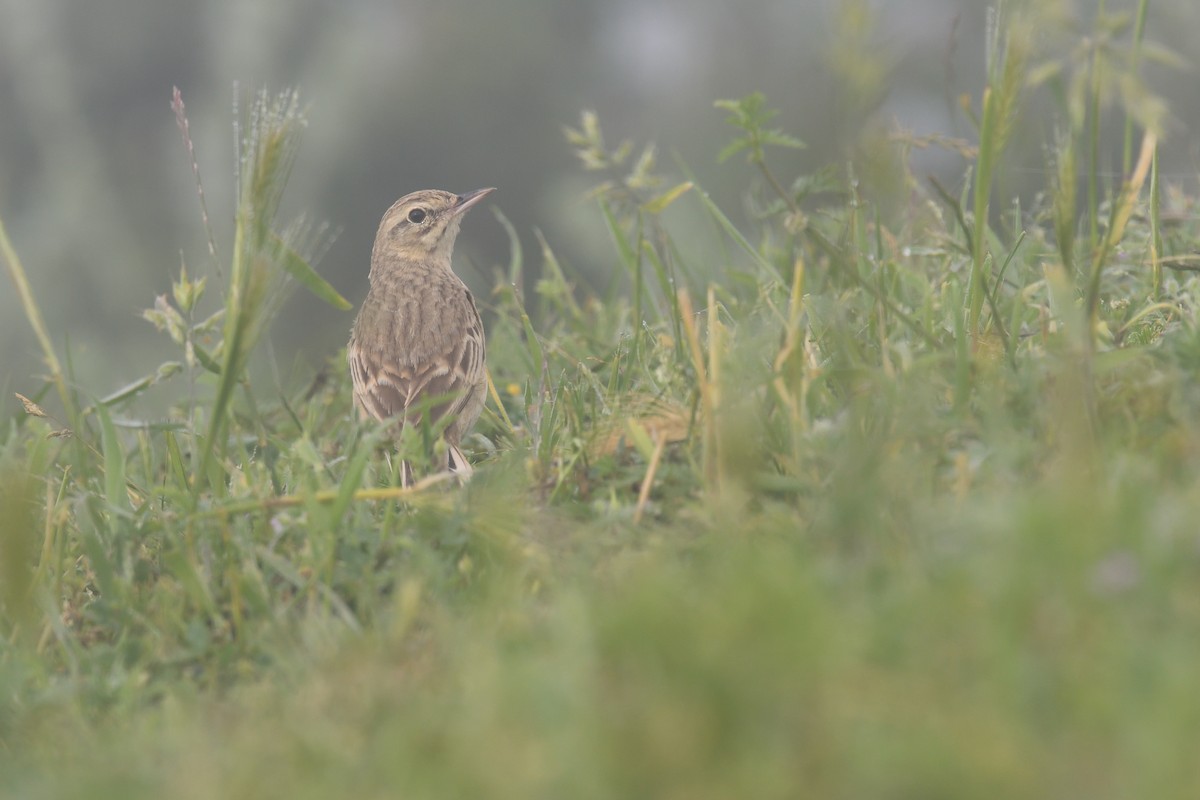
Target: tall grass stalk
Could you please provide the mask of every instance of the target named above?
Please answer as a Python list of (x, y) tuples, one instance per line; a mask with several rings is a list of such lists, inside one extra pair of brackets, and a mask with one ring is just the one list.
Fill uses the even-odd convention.
[(1152, 275), (1152, 287), (1153, 295), (1156, 299), (1161, 296), (1162, 286), (1162, 268), (1163, 246), (1161, 214), (1161, 191), (1159, 183), (1159, 170), (1158, 151), (1156, 147), (1152, 156), (1149, 188), (1150, 196), (1150, 252)]
[(1094, 252), (1085, 297), (1085, 312), (1089, 325), (1094, 327), (1099, 309), (1102, 272), (1109, 257), (1123, 237), (1138, 198), (1151, 171), (1157, 149), (1157, 136), (1148, 130), (1144, 135), (1138, 160), (1133, 172), (1123, 186), (1113, 205), (1106, 232), (1100, 245)]
[[(1090, 67), (1087, 72), (1088, 84), (1085, 111), (1087, 122), (1087, 147), (1088, 161), (1086, 199), (1086, 208), (1088, 223), (1088, 252), (1094, 256), (1100, 246), (1100, 227), (1099, 198), (1102, 173), (1100, 162), (1101, 145), (1100, 140), (1100, 119), (1102, 111), (1102, 95), (1104, 71), (1107, 67), (1104, 57), (1103, 46), (1104, 36), (1098, 34), (1092, 46)], [(1106, 0), (1099, 0), (1096, 19), (1101, 20), (1105, 12)]]
[(198, 493), (213, 473), (215, 460), (225, 455), (229, 408), (235, 388), (244, 381), (250, 354), (284, 299), (283, 279), (292, 277), (319, 297), (344, 311), (351, 305), (312, 269), (310, 262), (321, 246), (321, 231), (315, 232), (301, 219), (279, 230), (275, 228), (279, 206), (299, 145), (300, 135), (306, 123), (297, 92), (286, 92), (273, 97), (265, 92), (259, 94), (253, 105), (239, 155), (239, 190), (229, 282), (226, 293), (220, 372), (193, 488)]
[(67, 423), (73, 430), (79, 427), (79, 417), (73, 393), (68, 390), (63, 370), (47, 330), (40, 308), (35, 299), (24, 268), (17, 253), (10, 240), (2, 218), (0, 218), (0, 254), (4, 259), (9, 276), (20, 300), (22, 309), (42, 351), (42, 357), (63, 407)]
[(1019, 97), (1025, 79), (1028, 33), (1021, 24), (1002, 17), (1002, 10), (989, 10), (989, 46), (987, 52), (987, 82), (983, 91), (979, 121), (979, 148), (974, 173), (975, 178), (973, 212), (974, 226), (971, 280), (968, 293), (968, 333), (973, 336), (980, 336), (979, 323), (990, 277), (987, 269), (989, 230), (988, 219), (994, 172), (1007, 143), (1017, 113)]
[[(719, 391), (712, 371), (718, 360), (715, 350), (710, 350), (709, 359), (705, 358), (697, 318), (689, 294), (684, 290), (680, 290), (678, 303), (700, 402), (702, 438), (702, 459), (705, 484), (711, 491), (718, 492), (721, 485), (721, 467), (719, 437)], [(716, 338), (714, 316), (709, 316), (709, 347), (713, 348)], [(710, 290), (710, 315), (713, 310), (712, 295)]]
[(210, 474), (214, 458), (224, 454), (228, 407), (235, 388), (243, 379), (249, 356), (273, 309), (272, 294), (278, 289), (279, 277), (277, 254), (271, 246), (273, 227), (282, 193), (295, 156), (303, 121), (296, 94), (290, 93), (273, 98), (262, 92), (255, 101), (245, 137), (240, 144), (239, 173), (240, 181), (229, 284), (225, 300), (225, 315), (221, 370), (194, 487), (198, 493)]
[[(1129, 56), (1128, 69), (1135, 74), (1140, 67), (1147, 14), (1149, 6), (1149, 0), (1139, 0), (1136, 12)], [(1132, 165), (1133, 148), (1135, 136), (1136, 122), (1132, 114), (1126, 114), (1124, 125), (1122, 152), (1122, 172), (1124, 176), (1129, 176)]]

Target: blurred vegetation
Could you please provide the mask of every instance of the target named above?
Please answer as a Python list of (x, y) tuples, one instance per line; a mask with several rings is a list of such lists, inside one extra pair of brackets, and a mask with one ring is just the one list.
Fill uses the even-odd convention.
[[(402, 489), (378, 427), (353, 418), (343, 351), (316, 369), (258, 373), (250, 364), (288, 284), (334, 307), (345, 303), (313, 266), (323, 246), (319, 229), (279, 221), (299, 133), (314, 124), (293, 93), (261, 93), (238, 118), (238, 197), (232, 229), (201, 223), (207, 263), (186, 262), (140, 323), (170, 355), (129, 383), (94, 388), (74, 374), (76, 357), (45, 332), (56, 297), (36, 290), (33, 264), (0, 224), (0, 253), (49, 374), (20, 380), (20, 411), (0, 430), (0, 794), (31, 797), (290, 796), (1062, 797), (1190, 796), (1200, 777), (1184, 746), (1200, 732), (1191, 668), (1200, 654), (1200, 494), (1200, 339), (1193, 197), (1162, 178), (1160, 153), (1170, 106), (1143, 77), (1148, 62), (1179, 63), (1155, 38), (1147, 2), (1072, 33), (1063, 4), (1010, 4), (992, 18), (981, 81), (962, 102), (962, 135), (923, 135), (883, 122), (870, 109), (886, 68), (848, 74), (847, 117), (870, 118), (834, 160), (809, 169), (793, 159), (818, 148), (767, 92), (731, 93), (704, 111), (728, 129), (703, 165), (737, 177), (745, 204), (733, 214), (693, 160), (632, 139), (605, 137), (605, 112), (577, 112), (557, 147), (580, 162), (607, 271), (567, 258), (554, 235), (497, 212), (509, 256), (486, 299), (493, 395), (469, 444), (478, 472), (467, 487), (434, 479)], [(1007, 180), (1030, 114), (1052, 109), (1040, 192), (1013, 202)], [(865, 4), (846, 3), (839, 35), (867, 49), (877, 26)], [(912, 166), (929, 149), (958, 161), (962, 181), (928, 180)], [(176, 117), (191, 151), (193, 121), (176, 97)], [(1124, 159), (1114, 179), (1102, 154)], [(166, 413), (143, 413), (156, 394)]]
[[(167, 291), (182, 259), (196, 275), (210, 268), (205, 229), (196, 221), (194, 184), (168, 109), (173, 85), (181, 87), (196, 128), (192, 133), (206, 176), (212, 224), (219, 237), (231, 236), (238, 189), (228, 168), (238, 156), (226, 122), (235, 95), (245, 104), (257, 87), (300, 87), (312, 111), (284, 216), (303, 210), (337, 232), (323, 265), (330, 283), (354, 303), (365, 295), (370, 244), (382, 210), (411, 189), (435, 185), (458, 191), (489, 184), (528, 251), (537, 252), (536, 228), (596, 288), (611, 278), (605, 226), (582, 198), (588, 186), (560, 144), (559, 131), (585, 108), (597, 109), (611, 135), (660, 140), (662, 164), (682, 157), (736, 223), (750, 223), (738, 171), (710, 157), (720, 147), (722, 118), (705, 111), (712, 99), (763, 91), (781, 111), (777, 123), (809, 148), (775, 156), (784, 172), (813, 173), (852, 154), (862, 170), (891, 181), (888, 204), (904, 196), (899, 172), (871, 158), (897, 126), (919, 138), (971, 136), (958, 97), (977, 94), (985, 78), (988, 3), (942, 0), (894, 4), (857, 0), (817, 3), (544, 0), (534, 3), (409, 2), (402, 7), (371, 0), (336, 6), (309, 0), (281, 5), (250, 0), (214, 0), (149, 9), (139, 0), (86, 3), (0, 3), (0, 207), (40, 297), (57, 348), (73, 355), (75, 375), (84, 386), (136, 380), (140, 364), (167, 357), (170, 348), (145, 336), (131, 309)], [(1078, 161), (1111, 189), (1123, 172), (1122, 136), (1110, 133), (1126, 123), (1113, 98), (1148, 98), (1128, 76), (1144, 76), (1170, 104), (1160, 154), (1163, 177), (1193, 193), (1195, 143), (1187, 135), (1199, 116), (1192, 73), (1161, 64), (1156, 46), (1136, 55), (1118, 47), (1137, 20), (1138, 0), (1006, 0), (1009, 10), (1028, 6), (1041, 16), (1033, 49), (1078, 76), (1093, 58), (1100, 59), (1105, 112), (1094, 121), (1106, 131), (1096, 165)], [(1031, 98), (1013, 133), (995, 197), (1031, 203), (1049, 182), (1044, 147), (1067, 122), (1055, 83)], [(345, 339), (349, 315), (298, 294), (283, 313), (258, 366), (285, 374), (317, 364)], [(22, 324), (14, 297), (0, 292), (0, 389), (36, 369), (38, 345)], [(506, 248), (505, 230), (484, 220), (460, 244), (464, 276), (479, 296), (487, 295)], [(1146, 40), (1188, 55), (1200, 8), (1189, 0), (1156, 0), (1145, 20)], [(911, 163), (919, 181), (932, 174), (956, 194), (965, 171), (958, 155), (939, 147), (917, 147)], [(703, 219), (674, 213), (683, 246), (703, 233)], [(147, 409), (162, 414), (167, 406), (151, 396)], [(1140, 66), (1123, 70), (1126, 55)]]

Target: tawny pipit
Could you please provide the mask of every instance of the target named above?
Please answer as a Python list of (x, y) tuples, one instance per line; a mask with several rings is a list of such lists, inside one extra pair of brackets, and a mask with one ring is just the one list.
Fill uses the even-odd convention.
[[(384, 214), (375, 239), (369, 276), (370, 288), (353, 327), (347, 352), (355, 402), (361, 416), (381, 420), (396, 419), (399, 425), (419, 425), (426, 410), (431, 426), (449, 418), (443, 433), (446, 446), (441, 466), (466, 479), (472, 471), (460, 448), (461, 439), (475, 423), (484, 405), (486, 389), (485, 340), (480, 316), (467, 286), (451, 271), (451, 254), (463, 214), (495, 189), (485, 188), (461, 195), (439, 190), (418, 191), (401, 198)], [(403, 485), (412, 485), (411, 465), (402, 464)]]

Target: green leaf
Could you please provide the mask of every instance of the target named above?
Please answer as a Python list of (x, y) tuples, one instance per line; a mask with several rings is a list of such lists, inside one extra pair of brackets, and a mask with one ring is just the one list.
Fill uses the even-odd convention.
[(109, 406), (136, 396), (160, 381), (168, 379), (182, 370), (183, 366), (179, 361), (168, 361), (160, 365), (154, 374), (147, 375), (120, 388), (100, 399), (99, 404)]
[(778, 272), (745, 237), (736, 226), (720, 209), (702, 188), (697, 187), (697, 195), (710, 215), (734, 242), (749, 255), (764, 274), (778, 280)]
[(794, 197), (803, 198), (813, 194), (832, 192), (842, 193), (844, 189), (837, 165), (829, 165), (813, 173), (798, 176), (791, 186), (791, 191)]
[(1191, 63), (1184, 57), (1164, 46), (1160, 43), (1152, 42), (1142, 42), (1140, 54), (1147, 61), (1182, 71), (1191, 69)]
[(652, 459), (655, 446), (649, 434), (643, 426), (634, 417), (629, 417), (625, 419), (627, 431), (634, 445), (644, 460), (648, 462)]
[(512, 223), (498, 208), (493, 206), (491, 209), (494, 216), (504, 229), (508, 237), (510, 245), (510, 260), (508, 274), (509, 285), (519, 285), (523, 268), (523, 251), (518, 233)]
[(651, 214), (659, 214), (663, 211), (685, 193), (694, 187), (692, 181), (686, 181), (679, 184), (653, 199), (648, 202), (643, 206), (643, 210)]
[(762, 93), (757, 91), (738, 99), (724, 99), (715, 101), (714, 106), (732, 113), (727, 119), (728, 123), (749, 131), (758, 128), (777, 114), (775, 110), (762, 111), (766, 98)]
[(216, 615), (217, 607), (209, 587), (208, 582), (195, 558), (184, 549), (176, 547), (168, 549), (163, 555), (163, 563), (167, 571), (182, 586), (190, 601), (210, 615)]
[[(129, 498), (125, 488), (126, 483), (125, 466), (125, 454), (115, 427), (105, 405), (99, 403), (96, 407), (101, 426), (106, 501), (111, 508), (124, 511), (131, 510)], [(115, 526), (115, 517), (110, 514), (110, 519)]]
[(193, 343), (193, 351), (198, 361), (205, 369), (214, 374), (221, 375), (221, 366), (206, 349), (197, 344)]
[(367, 463), (384, 431), (377, 429), (366, 436), (357, 443), (355, 452), (348, 463), (346, 471), (341, 480), (337, 496), (329, 510), (328, 518), (333, 525), (339, 525), (345, 513), (352, 501), (355, 493), (362, 483), (362, 477)]
[(317, 273), (309, 263), (276, 234), (272, 233), (270, 242), (274, 250), (274, 255), (280, 265), (295, 279), (321, 300), (340, 310), (349, 310), (353, 307), (351, 303), (338, 293), (335, 288)]
[(174, 433), (168, 429), (164, 435), (167, 448), (168, 464), (173, 478), (180, 488), (186, 489), (188, 485), (187, 473), (182, 452)]
[(203, 320), (195, 324), (192, 329), (194, 334), (206, 334), (218, 331), (223, 323), (225, 316), (225, 309), (221, 308)]
[(631, 275), (636, 275), (637, 256), (632, 245), (613, 214), (607, 203), (601, 201), (600, 206), (608, 229), (617, 248), (620, 259)]
[(718, 154), (717, 159), (718, 163), (722, 163), (734, 155), (748, 148), (752, 147), (753, 143), (749, 137), (738, 137), (725, 146)]
[(768, 144), (798, 149), (805, 149), (807, 146), (802, 140), (784, 133), (779, 130), (770, 130), (762, 132), (761, 143)]
[(533, 360), (533, 369), (535, 373), (540, 373), (546, 362), (544, 352), (530, 319), (524, 308), (520, 307), (520, 312), (523, 328), (525, 332), (528, 344), (530, 355)]

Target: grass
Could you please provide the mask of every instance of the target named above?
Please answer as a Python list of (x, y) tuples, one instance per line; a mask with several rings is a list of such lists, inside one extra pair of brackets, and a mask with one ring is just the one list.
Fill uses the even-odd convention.
[[(25, 797), (293, 796), (670, 797), (1186, 797), (1200, 780), (1186, 746), (1200, 731), (1193, 666), (1200, 657), (1200, 493), (1198, 284), (1180, 259), (1200, 237), (1159, 193), (1153, 121), (1127, 109), (1142, 146), (1124, 183), (1104, 193), (1090, 158), (1097, 202), (1076, 203), (1074, 167), (1096, 151), (1103, 82), (1084, 72), (1061, 79), (1063, 114), (1043, 202), (1008, 220), (988, 213), (994, 175), (1003, 168), (1005, 125), (1019, 125), (1021, 97), (1098, 61), (1041, 62), (1025, 22), (997, 30), (976, 145), (956, 142), (975, 193), (929, 186), (905, 170), (904, 152), (925, 143), (897, 135), (876, 158), (901, 173), (904, 202), (885, 195), (859, 160), (815, 175), (781, 176), (770, 165), (775, 146), (796, 146), (759, 95), (717, 103), (738, 130), (724, 154), (748, 156), (750, 222), (736, 223), (686, 171), (669, 181), (649, 148), (606, 145), (594, 114), (566, 133), (585, 167), (597, 173), (597, 211), (611, 234), (616, 278), (606, 297), (588, 296), (543, 239), (535, 294), (519, 296), (526, 259), (516, 238), (504, 282), (485, 305), (494, 393), (471, 445), (479, 470), (470, 485), (402, 489), (378, 429), (353, 420), (342, 353), (302, 385), (267, 388), (248, 367), (287, 275), (337, 305), (340, 300), (309, 265), (320, 239), (273, 218), (304, 119), (293, 95), (259, 98), (246, 122), (237, 231), (227, 268), (186, 272), (145, 317), (178, 345), (180, 356), (106, 396), (77, 389), (43, 329), (20, 262), (0, 227), (0, 248), (44, 349), (51, 377), (0, 435), (0, 794)], [(142, 392), (176, 392), (168, 422), (135, 419)], [(1104, 19), (1107, 47), (1143, 48), (1144, 6), (1131, 30)], [(685, 234), (713, 242), (709, 263), (693, 262), (676, 243)], [(688, 203), (705, 227), (681, 230), (671, 211)]]

